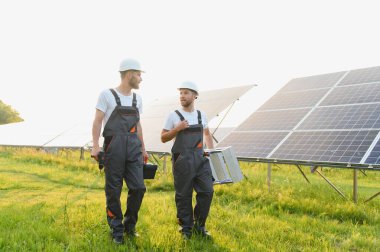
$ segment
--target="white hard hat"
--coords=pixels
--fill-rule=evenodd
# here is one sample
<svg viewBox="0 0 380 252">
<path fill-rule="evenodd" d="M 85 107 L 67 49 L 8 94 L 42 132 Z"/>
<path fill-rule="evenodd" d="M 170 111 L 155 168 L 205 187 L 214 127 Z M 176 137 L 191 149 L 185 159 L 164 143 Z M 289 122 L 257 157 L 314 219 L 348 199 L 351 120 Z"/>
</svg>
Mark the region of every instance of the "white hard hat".
<svg viewBox="0 0 380 252">
<path fill-rule="evenodd" d="M 199 90 L 196 84 L 192 82 L 188 81 L 184 81 L 186 82 L 182 82 L 179 86 L 178 89 L 189 89 L 196 92 L 198 95 L 199 91 Z"/>
<path fill-rule="evenodd" d="M 136 60 L 131 58 L 127 58 L 123 60 L 122 60 L 119 67 L 119 72 L 121 72 L 129 70 L 137 70 L 143 72 L 141 68 L 140 63 Z"/>
</svg>

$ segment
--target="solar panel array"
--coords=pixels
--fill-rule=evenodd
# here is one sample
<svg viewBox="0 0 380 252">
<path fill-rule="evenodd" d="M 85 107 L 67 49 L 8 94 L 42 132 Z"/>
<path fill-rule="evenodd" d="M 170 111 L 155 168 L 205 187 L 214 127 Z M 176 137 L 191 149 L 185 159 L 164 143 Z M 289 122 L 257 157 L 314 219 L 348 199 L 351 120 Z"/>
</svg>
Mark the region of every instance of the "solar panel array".
<svg viewBox="0 0 380 252">
<path fill-rule="evenodd" d="M 367 68 L 293 79 L 264 104 L 220 143 L 217 147 L 233 146 L 237 156 L 245 158 L 264 158 L 335 163 L 354 164 L 380 164 L 380 67 Z"/>
</svg>

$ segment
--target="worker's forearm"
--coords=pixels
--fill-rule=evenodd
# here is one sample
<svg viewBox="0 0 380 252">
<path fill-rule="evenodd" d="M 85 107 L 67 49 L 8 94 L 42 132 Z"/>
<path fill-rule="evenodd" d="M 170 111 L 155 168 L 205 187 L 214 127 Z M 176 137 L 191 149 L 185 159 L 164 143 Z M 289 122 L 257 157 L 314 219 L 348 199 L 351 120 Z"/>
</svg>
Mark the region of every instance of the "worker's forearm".
<svg viewBox="0 0 380 252">
<path fill-rule="evenodd" d="M 172 140 L 174 138 L 175 138 L 178 132 L 178 129 L 176 128 L 173 129 L 169 131 L 166 131 L 161 133 L 161 140 L 164 144 L 165 143 Z"/>
<path fill-rule="evenodd" d="M 211 134 L 207 135 L 206 134 L 205 139 L 206 145 L 208 149 L 212 149 L 214 148 L 213 141 Z"/>
<path fill-rule="evenodd" d="M 145 151 L 145 145 L 143 140 L 143 136 L 142 127 L 140 123 L 138 123 L 137 126 L 137 133 L 140 140 L 142 144 L 142 150 Z"/>
<path fill-rule="evenodd" d="M 93 145 L 94 148 L 99 148 L 99 140 L 101 129 L 101 122 L 100 124 L 94 121 L 92 129 L 92 133 Z"/>
</svg>

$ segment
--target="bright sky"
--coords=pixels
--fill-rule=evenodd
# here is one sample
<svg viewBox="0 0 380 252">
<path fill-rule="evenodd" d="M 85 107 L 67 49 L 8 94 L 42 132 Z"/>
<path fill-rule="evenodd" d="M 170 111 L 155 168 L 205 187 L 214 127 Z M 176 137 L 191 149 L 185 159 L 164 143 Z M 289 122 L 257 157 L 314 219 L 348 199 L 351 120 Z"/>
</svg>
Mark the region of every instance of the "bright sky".
<svg viewBox="0 0 380 252">
<path fill-rule="evenodd" d="M 379 1 L 339 1 L 329 0 L 307 1 L 303 0 L 229 1 L 199 1 L 162 0 L 158 1 L 95 1 L 14 0 L 0 2 L 0 99 L 17 110 L 25 120 L 42 122 L 53 125 L 58 123 L 70 125 L 93 117 L 95 104 L 100 91 L 119 84 L 118 64 L 125 57 L 137 58 L 146 70 L 139 92 L 143 97 L 145 107 L 156 97 L 176 95 L 176 86 L 184 80 L 193 80 L 203 90 L 251 84 L 259 84 L 240 101 L 226 122 L 226 126 L 235 126 L 292 78 L 380 65 Z"/>
</svg>

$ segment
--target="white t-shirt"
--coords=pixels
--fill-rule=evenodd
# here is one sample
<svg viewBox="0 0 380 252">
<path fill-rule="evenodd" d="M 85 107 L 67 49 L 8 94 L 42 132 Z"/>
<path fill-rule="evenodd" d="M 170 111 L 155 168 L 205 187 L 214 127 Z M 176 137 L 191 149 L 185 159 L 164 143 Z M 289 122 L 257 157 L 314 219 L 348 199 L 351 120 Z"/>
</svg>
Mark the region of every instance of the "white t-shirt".
<svg viewBox="0 0 380 252">
<path fill-rule="evenodd" d="M 96 106 L 96 108 L 105 113 L 105 115 L 103 121 L 103 125 L 105 125 L 112 113 L 117 104 L 115 98 L 112 93 L 108 88 L 100 93 Z M 122 106 L 132 106 L 133 96 L 133 94 L 129 95 L 131 96 L 126 96 L 122 94 L 115 89 L 114 89 L 118 96 L 119 96 L 120 100 Z M 137 93 L 136 95 L 137 107 L 141 116 L 142 113 L 142 99 Z"/>
<path fill-rule="evenodd" d="M 175 111 L 172 111 L 168 116 L 164 125 L 164 129 L 166 130 L 170 130 L 172 129 L 181 121 L 180 118 Z M 177 110 L 182 114 L 182 115 L 189 123 L 189 125 L 193 125 L 198 124 L 198 114 L 196 109 L 192 112 L 188 112 L 184 111 L 182 108 Z M 202 124 L 204 129 L 208 128 L 208 123 L 206 115 L 201 110 L 201 116 Z"/>
</svg>

